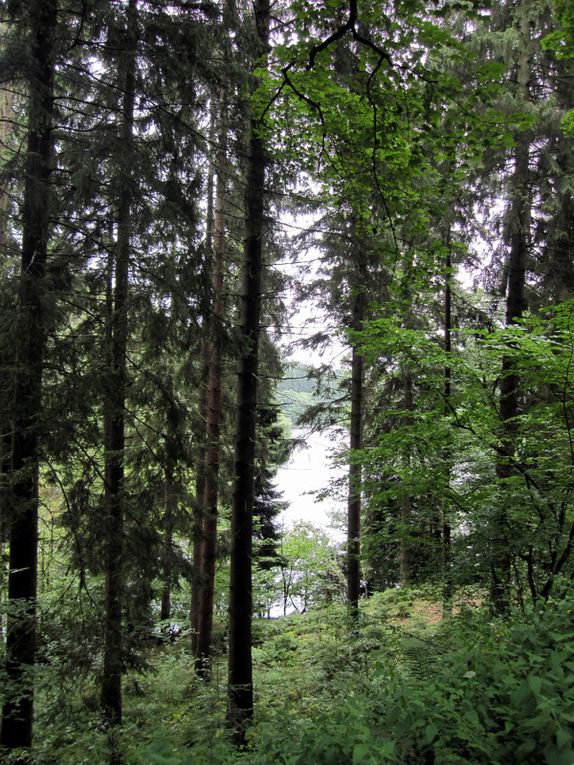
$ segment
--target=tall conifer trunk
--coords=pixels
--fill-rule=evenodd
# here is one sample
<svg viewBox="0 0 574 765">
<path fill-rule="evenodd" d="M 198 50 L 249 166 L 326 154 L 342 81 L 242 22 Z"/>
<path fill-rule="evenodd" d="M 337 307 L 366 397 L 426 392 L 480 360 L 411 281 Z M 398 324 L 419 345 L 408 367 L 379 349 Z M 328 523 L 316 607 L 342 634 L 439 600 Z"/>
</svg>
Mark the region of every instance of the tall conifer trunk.
<svg viewBox="0 0 574 765">
<path fill-rule="evenodd" d="M 137 30 L 137 0 L 129 0 L 123 46 L 119 56 L 118 67 L 123 92 L 120 128 L 121 153 L 118 158 L 117 193 L 117 236 L 115 256 L 111 334 L 109 385 L 105 406 L 106 441 L 105 532 L 106 555 L 105 562 L 105 637 L 101 699 L 104 715 L 111 726 L 121 724 L 122 714 L 121 674 L 122 670 L 122 622 L 124 483 L 126 372 L 126 353 L 127 349 L 129 273 L 132 221 L 132 176 Z"/>
<path fill-rule="evenodd" d="M 349 479 L 347 546 L 347 598 L 353 623 L 358 621 L 358 608 L 360 589 L 360 542 L 362 469 L 355 456 L 362 446 L 363 369 L 363 357 L 355 345 L 357 341 L 353 340 L 352 347 L 351 372 L 350 454 Z M 354 287 L 351 324 L 354 331 L 362 330 L 364 316 L 365 294 L 364 296 L 365 281 L 360 278 L 364 270 L 359 262 L 356 267 L 359 277 Z"/>
<path fill-rule="evenodd" d="M 171 596 L 173 573 L 173 541 L 177 496 L 174 478 L 174 471 L 173 460 L 168 457 L 164 472 L 164 500 L 163 533 L 162 589 L 160 615 L 161 621 L 168 621 L 171 616 Z"/>
<path fill-rule="evenodd" d="M 225 210 L 227 159 L 227 141 L 226 100 L 224 95 L 220 107 L 219 121 L 214 224 L 213 303 L 210 327 L 207 396 L 207 443 L 204 478 L 203 517 L 201 548 L 201 582 L 196 650 L 196 669 L 205 679 L 209 679 L 213 617 L 217 543 L 219 473 L 220 459 L 221 387 L 222 364 L 221 333 L 225 309 L 224 282 L 226 242 L 225 237 Z"/>
<path fill-rule="evenodd" d="M 401 532 L 399 556 L 399 573 L 401 586 L 407 586 L 411 580 L 411 544 L 410 540 L 412 529 L 412 498 L 409 492 L 403 490 L 400 505 L 400 520 Z M 407 427 L 412 424 L 412 417 L 409 413 L 414 412 L 413 389 L 413 382 L 412 373 L 408 370 L 403 370 L 403 405 L 405 412 L 402 423 Z M 411 453 L 404 453 L 403 458 L 406 469 L 410 465 Z"/>
<path fill-rule="evenodd" d="M 201 340 L 201 357 L 202 361 L 198 409 L 199 424 L 197 437 L 196 462 L 195 501 L 193 507 L 192 527 L 193 563 L 190 615 L 191 637 L 191 653 L 196 656 L 199 625 L 199 617 L 202 582 L 201 562 L 202 556 L 201 551 L 203 532 L 203 504 L 205 492 L 205 452 L 207 448 L 206 438 L 208 403 L 208 387 L 209 360 L 208 356 L 210 321 L 204 316 L 205 326 Z M 210 163 L 207 178 L 207 187 L 206 191 L 207 201 L 205 246 L 206 254 L 202 271 L 207 277 L 213 270 L 214 189 L 215 185 L 215 174 L 214 163 Z M 213 99 L 210 109 L 210 145 L 214 144 L 217 137 L 217 101 Z"/>
<path fill-rule="evenodd" d="M 246 228 L 243 253 L 241 297 L 241 330 L 242 344 L 238 372 L 237 414 L 234 459 L 234 489 L 232 505 L 229 623 L 228 723 L 238 746 L 244 745 L 246 728 L 252 719 L 253 705 L 251 627 L 252 613 L 252 543 L 254 488 L 254 463 L 255 453 L 258 357 L 260 326 L 262 270 L 262 246 L 264 213 L 266 153 L 256 116 L 252 115 L 251 119 L 246 186 Z M 270 0 L 255 0 L 254 5 L 256 27 L 261 56 L 266 58 L 269 42 Z"/>
<path fill-rule="evenodd" d="M 444 347 L 446 360 L 444 370 L 443 390 L 445 417 L 450 416 L 451 397 L 452 391 L 450 356 L 452 352 L 452 268 L 451 233 L 449 227 L 446 232 L 445 243 L 446 249 L 444 291 Z M 451 534 L 450 501 L 449 495 L 444 497 L 442 509 L 441 560 L 442 564 L 443 586 L 443 614 L 451 614 L 453 589 L 451 565 Z M 450 443 L 446 446 L 445 461 L 445 483 L 448 491 L 451 481 L 451 465 L 452 457 Z"/>
<path fill-rule="evenodd" d="M 9 88 L 4 89 L 0 87 L 0 152 L 9 145 L 9 140 L 12 129 L 12 117 L 11 113 L 13 109 L 14 97 Z M 0 188 L 0 258 L 2 263 L 7 256 L 8 236 L 8 223 L 9 195 L 5 190 Z M 0 160 L 4 161 L 6 157 L 0 154 Z M 0 31 L 4 25 L 0 24 Z"/>
<path fill-rule="evenodd" d="M 56 0 L 34 0 L 28 4 L 31 47 L 28 124 L 23 207 L 21 269 L 18 298 L 16 364 L 13 407 L 13 432 L 9 519 L 10 554 L 8 592 L 10 610 L 7 628 L 6 653 L 6 693 L 2 713 L 0 744 L 8 749 L 29 748 L 32 742 L 34 692 L 32 672 L 36 653 L 36 612 L 37 578 L 39 443 L 42 386 L 45 347 L 44 280 L 50 229 L 51 199 L 50 178 L 53 159 L 53 104 L 55 41 L 58 8 Z M 16 762 L 28 761 L 26 755 Z"/>
<path fill-rule="evenodd" d="M 177 460 L 181 449 L 178 430 L 180 419 L 180 409 L 177 398 L 171 389 L 165 387 L 164 396 L 166 411 L 166 433 L 164 439 L 165 450 L 164 463 L 164 509 L 162 521 L 163 540 L 162 561 L 162 591 L 161 596 L 160 619 L 165 622 L 171 619 L 172 591 L 174 580 L 174 549 L 173 544 L 177 518 L 178 498 L 180 494 L 180 487 L 176 475 Z"/>
<path fill-rule="evenodd" d="M 5 590 L 8 572 L 5 546 L 9 536 L 8 513 L 8 478 L 11 468 L 12 437 L 11 408 L 13 397 L 13 388 L 14 349 L 11 337 L 5 335 L 0 344 L 0 426 L 1 430 L 0 441 L 0 602 L 2 606 L 6 595 Z M 14 97 L 9 87 L 5 89 L 0 88 L 0 160 L 2 164 L 8 159 L 4 153 L 5 147 L 9 146 L 13 128 L 12 124 Z M 9 237 L 8 215 L 10 198 L 7 189 L 0 188 L 0 278 L 5 274 L 10 260 L 8 251 Z M 4 638 L 4 612 L 0 616 L 0 643 Z M 4 33 L 5 25 L 0 23 L 0 32 Z"/>
<path fill-rule="evenodd" d="M 530 147 L 528 134 L 519 133 L 516 142 L 514 171 L 511 181 L 511 214 L 507 285 L 506 290 L 506 325 L 510 326 L 523 316 L 525 301 L 524 295 L 526 267 L 529 247 L 531 210 L 529 184 L 529 161 Z M 496 474 L 504 492 L 505 484 L 514 473 L 513 463 L 517 425 L 516 420 L 519 413 L 519 392 L 520 380 L 511 358 L 506 354 L 502 361 L 499 406 L 501 424 L 501 445 L 496 464 Z M 492 521 L 491 602 L 496 613 L 503 615 L 509 612 L 510 606 L 511 558 L 506 502 L 503 496 L 502 500 L 496 509 Z M 526 102 L 529 98 L 529 83 L 531 75 L 531 45 L 526 3 L 522 3 L 520 25 L 522 44 L 517 71 L 517 82 L 520 95 Z"/>
</svg>

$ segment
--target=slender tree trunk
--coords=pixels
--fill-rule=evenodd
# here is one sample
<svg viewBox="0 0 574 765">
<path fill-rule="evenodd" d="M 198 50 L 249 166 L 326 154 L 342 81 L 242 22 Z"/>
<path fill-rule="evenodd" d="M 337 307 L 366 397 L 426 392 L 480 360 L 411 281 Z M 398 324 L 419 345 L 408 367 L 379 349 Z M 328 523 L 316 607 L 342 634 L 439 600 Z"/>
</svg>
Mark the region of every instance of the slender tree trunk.
<svg viewBox="0 0 574 765">
<path fill-rule="evenodd" d="M 7 158 L 4 147 L 8 146 L 12 130 L 11 128 L 13 115 L 12 115 L 14 99 L 13 94 L 7 89 L 0 88 L 0 160 L 5 161 Z M 8 224 L 9 196 L 7 192 L 0 188 L 0 262 L 4 263 L 7 256 L 8 238 Z M 0 24 L 0 29 L 4 26 Z"/>
<path fill-rule="evenodd" d="M 13 400 L 13 391 L 14 347 L 11 337 L 5 337 L 0 345 L 0 529 L 0 642 L 3 642 L 5 621 L 5 587 L 8 579 L 7 562 L 7 543 L 9 534 L 8 504 L 9 502 L 8 479 L 11 469 L 12 436 L 11 407 Z M 2 163 L 8 159 L 5 149 L 9 144 L 12 131 L 12 115 L 14 96 L 9 90 L 0 88 L 0 159 Z M 9 239 L 8 228 L 9 193 L 0 187 L 0 279 L 4 275 L 11 260 L 8 253 Z M 4 31 L 6 24 L 0 24 L 0 30 Z"/>
<path fill-rule="evenodd" d="M 446 248 L 444 294 L 444 347 L 446 359 L 444 370 L 444 385 L 443 389 L 445 412 L 446 417 L 450 416 L 450 405 L 452 390 L 450 357 L 452 352 L 452 268 L 451 235 L 449 226 L 446 234 L 445 241 Z M 451 534 L 450 501 L 449 497 L 445 496 L 442 507 L 441 557 L 443 581 L 443 611 L 445 615 L 452 613 L 452 603 L 453 589 L 451 563 Z M 446 450 L 445 459 L 445 483 L 448 491 L 451 480 L 451 451 L 449 443 Z"/>
<path fill-rule="evenodd" d="M 202 585 L 201 558 L 201 546 L 203 531 L 203 500 L 205 489 L 205 461 L 200 457 L 197 461 L 196 490 L 195 502 L 193 506 L 192 519 L 193 565 L 192 578 L 190 616 L 191 636 L 191 650 L 194 657 L 197 652 L 197 643 L 199 623 L 200 596 Z M 207 417 L 207 388 L 202 382 L 199 405 L 199 416 L 203 423 Z M 206 365 L 205 376 L 207 376 L 207 363 Z"/>
<path fill-rule="evenodd" d="M 229 623 L 228 723 L 238 747 L 245 745 L 245 731 L 252 718 L 253 703 L 251 629 L 252 609 L 252 572 L 251 568 L 254 490 L 254 462 L 255 454 L 258 357 L 260 326 L 262 269 L 262 240 L 263 236 L 266 156 L 256 117 L 252 116 L 251 120 L 246 189 L 246 229 L 243 254 L 241 298 L 241 330 L 242 342 L 238 373 L 237 415 L 234 460 L 234 490 L 232 504 Z M 270 0 L 255 0 L 254 5 L 257 32 L 262 56 L 266 58 L 269 42 Z"/>
<path fill-rule="evenodd" d="M 201 549 L 203 533 L 203 507 L 205 491 L 205 460 L 208 404 L 208 383 L 209 365 L 208 352 L 210 321 L 205 317 L 205 328 L 201 343 L 201 356 L 202 362 L 199 402 L 199 433 L 198 440 L 201 452 L 196 459 L 196 493 L 193 514 L 192 540 L 193 544 L 193 567 L 190 617 L 192 654 L 196 657 L 199 625 L 200 598 L 203 583 Z M 205 237 L 206 253 L 204 272 L 207 276 L 213 272 L 214 191 L 215 174 L 213 164 L 210 164 L 207 179 L 206 235 Z M 214 144 L 216 137 L 216 101 L 213 100 L 210 112 L 210 143 Z"/>
<path fill-rule="evenodd" d="M 517 136 L 514 172 L 512 182 L 510 241 L 506 298 L 506 325 L 510 326 L 522 317 L 525 305 L 524 293 L 526 266 L 529 248 L 530 226 L 529 158 L 530 148 L 528 134 L 522 133 Z M 501 425 L 501 446 L 496 463 L 496 474 L 504 493 L 505 484 L 514 473 L 513 462 L 517 427 L 516 420 L 519 413 L 519 394 L 520 380 L 510 356 L 504 356 L 502 362 L 499 407 Z M 491 602 L 496 613 L 503 615 L 510 611 L 511 555 L 506 502 L 503 498 L 493 515 L 492 528 Z M 529 24 L 525 7 L 521 11 L 521 33 L 523 44 L 517 75 L 521 95 L 526 101 L 529 97 L 529 82 L 531 74 Z"/>
<path fill-rule="evenodd" d="M 410 493 L 403 491 L 401 498 L 400 509 L 401 532 L 400 549 L 399 554 L 400 582 L 402 586 L 408 585 L 411 580 L 411 550 L 410 537 L 412 529 L 412 499 Z M 403 405 L 406 413 L 412 412 L 414 408 L 412 387 L 413 387 L 412 373 L 404 369 L 403 374 Z M 411 416 L 407 413 L 404 418 L 404 423 L 407 427 L 411 422 Z M 406 465 L 410 464 L 410 454 L 406 454 L 402 457 Z"/>
<path fill-rule="evenodd" d="M 163 557 L 162 574 L 163 578 L 160 617 L 161 621 L 169 621 L 171 614 L 171 595 L 173 572 L 173 535 L 177 494 L 174 479 L 174 472 L 172 464 L 167 464 L 165 471 L 164 502 L 164 522 Z"/>
<path fill-rule="evenodd" d="M 410 582 L 411 576 L 410 543 L 411 518 L 412 512 L 412 504 L 410 495 L 402 495 L 400 505 L 401 535 L 399 561 L 399 576 L 401 586 L 407 586 Z"/>
<path fill-rule="evenodd" d="M 356 459 L 356 454 L 362 447 L 363 360 L 363 358 L 353 342 L 351 368 L 351 406 L 349 478 L 347 556 L 347 597 L 353 623 L 358 623 L 358 608 L 360 589 L 360 538 L 362 473 L 361 466 Z M 352 329 L 361 330 L 364 319 L 364 284 L 355 285 L 352 310 Z"/>
<path fill-rule="evenodd" d="M 110 383 L 106 405 L 106 482 L 105 493 L 106 519 L 105 540 L 106 544 L 105 565 L 106 576 L 105 591 L 105 636 L 101 700 L 104 715 L 111 726 L 120 725 L 122 717 L 122 694 L 121 690 L 122 652 L 123 540 L 126 373 L 126 353 L 127 349 L 129 272 L 132 220 L 132 180 L 133 136 L 137 31 L 137 0 L 129 0 L 127 11 L 127 25 L 119 66 L 122 77 L 123 98 L 120 133 L 122 155 L 118 162 L 117 237 L 114 274 L 113 311 L 111 319 L 111 354 Z"/>
<path fill-rule="evenodd" d="M 199 582 L 200 562 L 200 548 L 202 528 L 201 517 L 201 509 L 196 496 L 192 514 L 192 538 L 193 548 L 191 594 L 190 616 L 191 638 L 191 650 L 193 655 L 196 655 L 197 645 L 197 638 L 199 615 L 199 594 L 200 586 Z"/>
<path fill-rule="evenodd" d="M 44 278 L 50 229 L 51 195 L 50 179 L 53 157 L 53 91 L 57 0 L 34 0 L 29 5 L 31 50 L 27 147 L 24 194 L 21 270 L 18 299 L 16 363 L 10 498 L 10 552 L 8 594 L 10 609 L 7 627 L 6 654 L 6 676 L 0 744 L 9 749 L 29 749 L 32 741 L 34 690 L 33 672 L 36 650 L 36 611 L 37 577 L 39 440 L 45 344 L 45 320 L 43 307 L 45 300 Z M 27 762 L 27 755 L 13 761 Z"/>
<path fill-rule="evenodd" d="M 217 544 L 218 504 L 220 454 L 221 394 L 222 359 L 221 344 L 221 333 L 225 310 L 224 281 L 226 245 L 225 234 L 225 210 L 227 159 L 226 136 L 227 132 L 225 96 L 223 97 L 219 119 L 216 189 L 215 199 L 213 293 L 214 297 L 210 327 L 207 403 L 207 444 L 204 481 L 203 514 L 203 530 L 201 544 L 201 570 L 202 584 L 200 592 L 198 630 L 196 649 L 196 670 L 204 679 L 209 679 L 213 618 Z"/>
</svg>

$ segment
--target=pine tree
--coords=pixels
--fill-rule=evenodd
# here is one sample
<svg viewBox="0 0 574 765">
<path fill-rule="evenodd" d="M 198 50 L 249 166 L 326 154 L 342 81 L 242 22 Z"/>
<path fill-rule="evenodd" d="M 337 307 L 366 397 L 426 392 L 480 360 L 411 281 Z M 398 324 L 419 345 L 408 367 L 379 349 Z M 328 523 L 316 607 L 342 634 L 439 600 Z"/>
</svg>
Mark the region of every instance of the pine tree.
<svg viewBox="0 0 574 765">
<path fill-rule="evenodd" d="M 6 669 L 9 689 L 3 704 L 0 744 L 8 749 L 29 748 L 32 742 L 34 687 L 33 672 L 36 650 L 36 617 L 38 518 L 38 491 L 44 355 L 47 329 L 44 308 L 46 297 L 44 283 L 51 228 L 51 177 L 53 157 L 54 81 L 58 5 L 55 0 L 40 0 L 29 3 L 28 11 L 30 54 L 28 84 L 27 142 L 22 221 L 22 254 L 18 296 L 16 366 L 13 409 L 13 435 L 10 474 L 10 553 L 8 591 L 10 607 L 6 644 Z"/>
</svg>

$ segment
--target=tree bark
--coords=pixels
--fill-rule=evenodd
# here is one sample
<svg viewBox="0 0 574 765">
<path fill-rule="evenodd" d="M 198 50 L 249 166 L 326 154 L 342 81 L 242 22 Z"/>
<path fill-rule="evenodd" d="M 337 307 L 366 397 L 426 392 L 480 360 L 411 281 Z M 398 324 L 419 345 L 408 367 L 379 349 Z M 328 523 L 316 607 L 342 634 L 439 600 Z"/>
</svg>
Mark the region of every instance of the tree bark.
<svg viewBox="0 0 574 765">
<path fill-rule="evenodd" d="M 173 536 L 177 496 L 175 483 L 173 466 L 169 459 L 165 469 L 163 533 L 164 537 L 163 541 L 162 590 L 160 617 L 161 622 L 168 621 L 171 616 L 171 595 L 173 572 Z"/>
<path fill-rule="evenodd" d="M 210 327 L 207 403 L 207 446 L 205 466 L 203 506 L 203 524 L 201 546 L 201 586 L 199 604 L 198 633 L 196 647 L 196 671 L 205 679 L 209 680 L 213 618 L 217 544 L 218 505 L 220 453 L 221 395 L 222 360 L 221 343 L 221 332 L 225 309 L 224 282 L 226 244 L 225 231 L 225 210 L 227 159 L 226 135 L 227 131 L 225 98 L 223 96 L 219 118 L 216 190 L 215 196 L 213 293 L 214 297 Z"/>
<path fill-rule="evenodd" d="M 205 459 L 208 400 L 207 384 L 209 365 L 207 357 L 209 323 L 206 317 L 206 328 L 201 341 L 201 356 L 202 360 L 198 412 L 199 425 L 197 438 L 198 446 L 196 450 L 196 476 L 195 487 L 196 491 L 192 517 L 193 569 L 192 577 L 190 615 L 191 637 L 191 653 L 196 656 L 199 624 L 200 599 L 202 586 L 201 549 L 203 530 L 203 505 L 205 490 Z M 206 275 L 212 272 L 213 252 L 214 203 L 214 176 L 213 165 L 210 165 L 207 181 L 206 239 L 206 255 L 204 267 Z M 210 140 L 214 142 L 216 135 L 215 128 L 215 109 L 212 104 Z"/>
<path fill-rule="evenodd" d="M 106 468 L 105 505 L 106 509 L 105 598 L 105 636 L 101 699 L 104 716 L 110 726 L 120 725 L 122 717 L 122 695 L 121 684 L 122 662 L 122 632 L 124 481 L 126 376 L 126 360 L 128 329 L 129 272 L 132 224 L 132 172 L 137 32 L 137 0 L 129 0 L 123 46 L 119 61 L 123 94 L 121 114 L 120 137 L 121 155 L 118 161 L 117 192 L 117 239 L 115 253 L 113 308 L 111 319 L 110 377 L 107 399 L 105 403 L 106 435 Z"/>
<path fill-rule="evenodd" d="M 452 388 L 450 358 L 452 351 L 452 266 L 451 235 L 450 225 L 446 232 L 445 241 L 446 250 L 445 265 L 444 296 L 444 347 L 446 359 L 444 370 L 444 383 L 443 390 L 445 415 L 450 417 L 450 412 Z M 453 586 L 451 564 L 451 534 L 450 501 L 449 497 L 445 496 L 442 505 L 441 557 L 443 581 L 443 614 L 448 616 L 452 611 Z M 445 483 L 448 492 L 451 481 L 451 466 L 452 458 L 450 442 L 446 447 L 445 462 Z"/>
<path fill-rule="evenodd" d="M 400 541 L 399 562 L 399 570 L 400 584 L 403 586 L 409 585 L 411 578 L 411 551 L 410 538 L 412 523 L 412 499 L 409 493 L 403 490 L 400 505 L 401 537 Z M 406 413 L 412 412 L 414 408 L 413 395 L 412 389 L 413 385 L 412 375 L 410 371 L 403 370 L 403 405 Z M 403 420 L 404 426 L 409 426 L 413 420 L 409 414 L 405 414 Z M 410 464 L 410 453 L 402 455 L 405 465 Z"/>
<path fill-rule="evenodd" d="M 5 161 L 6 159 L 5 149 L 8 145 L 12 128 L 12 119 L 11 112 L 13 111 L 14 95 L 7 89 L 0 88 L 0 160 Z M 4 189 L 0 189 L 0 258 L 3 263 L 7 255 L 8 237 L 8 224 L 9 196 Z M 0 29 L 5 25 L 0 24 Z"/>
<path fill-rule="evenodd" d="M 11 370 L 15 369 L 14 356 L 14 344 L 11 337 L 5 336 L 0 346 L 0 426 L 1 430 L 0 441 L 0 602 L 3 606 L 6 595 L 5 588 L 8 577 L 6 546 L 9 534 L 8 509 L 9 505 L 8 486 L 8 479 L 11 469 L 12 436 L 11 407 L 13 400 L 13 374 Z M 4 89 L 0 88 L 0 162 L 4 163 L 8 158 L 7 148 L 11 141 L 14 97 L 8 88 Z M 9 205 L 9 195 L 7 190 L 0 188 L 0 275 L 4 275 L 11 262 L 8 250 L 10 240 L 8 223 Z M 0 619 L 0 643 L 4 641 L 5 611 L 3 607 Z M 7 25 L 0 23 L 0 29 L 3 33 Z"/>
<path fill-rule="evenodd" d="M 522 317 L 525 306 L 525 276 L 529 245 L 530 224 L 529 159 L 530 149 L 529 138 L 526 133 L 520 133 L 517 137 L 515 152 L 515 165 L 512 179 L 511 216 L 506 303 L 506 325 L 511 326 Z M 496 475 L 504 493 L 505 484 L 515 473 L 513 463 L 517 426 L 516 419 L 519 413 L 519 394 L 520 380 L 510 356 L 504 356 L 502 362 L 499 404 L 499 413 L 501 424 L 501 446 L 496 462 Z M 508 614 L 510 608 L 511 563 L 510 540 L 506 504 L 504 497 L 492 516 L 492 554 L 490 598 L 495 612 L 500 615 Z M 521 11 L 521 35 L 523 44 L 518 65 L 517 77 L 520 94 L 525 101 L 529 99 L 529 82 L 531 74 L 530 29 L 525 7 Z"/>
<path fill-rule="evenodd" d="M 10 498 L 10 552 L 8 594 L 10 610 L 7 627 L 6 654 L 6 694 L 3 707 L 0 745 L 9 749 L 30 749 L 32 738 L 34 694 L 33 673 L 36 651 L 36 621 L 39 449 L 42 384 L 45 352 L 44 279 L 50 229 L 51 199 L 51 173 L 53 158 L 53 127 L 55 51 L 55 37 L 58 9 L 56 0 L 34 0 L 29 6 L 31 49 L 27 143 L 24 194 L 21 269 L 18 298 L 16 363 Z M 29 758 L 25 755 L 15 762 L 24 762 Z"/>
<path fill-rule="evenodd" d="M 234 459 L 234 490 L 232 503 L 229 624 L 228 724 L 238 747 L 245 746 L 245 732 L 252 718 L 253 704 L 251 628 L 252 610 L 252 573 L 251 568 L 254 491 L 254 461 L 255 453 L 258 358 L 260 327 L 262 270 L 262 246 L 264 215 L 266 153 L 256 117 L 252 115 L 251 119 L 246 191 L 246 230 L 243 252 L 241 297 L 241 320 L 242 354 L 239 362 L 237 412 Z M 256 28 L 262 56 L 266 59 L 269 41 L 270 0 L 254 0 Z"/>
<path fill-rule="evenodd" d="M 356 459 L 356 454 L 362 447 L 363 366 L 363 358 L 353 340 L 351 367 L 351 402 L 350 447 L 347 546 L 347 596 L 352 622 L 358 623 L 358 608 L 360 589 L 360 537 L 362 473 L 361 466 Z M 361 330 L 364 319 L 364 282 L 354 286 L 351 328 L 356 331 Z M 357 268 L 361 274 L 363 269 Z"/>
</svg>

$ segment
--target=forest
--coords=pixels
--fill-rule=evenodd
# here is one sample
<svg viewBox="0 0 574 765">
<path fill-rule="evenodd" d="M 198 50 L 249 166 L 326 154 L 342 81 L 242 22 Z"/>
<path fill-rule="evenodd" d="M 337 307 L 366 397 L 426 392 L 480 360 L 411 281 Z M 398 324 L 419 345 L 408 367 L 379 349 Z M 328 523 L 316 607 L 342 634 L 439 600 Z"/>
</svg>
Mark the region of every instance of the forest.
<svg viewBox="0 0 574 765">
<path fill-rule="evenodd" d="M 574 4 L 567 0 L 0 0 L 0 760 L 13 765 L 573 765 L 574 752 Z M 343 543 L 308 520 L 285 527 L 277 474 L 302 442 L 301 429 L 338 435 L 333 457 L 339 472 L 321 492 L 323 501 L 343 503 Z"/>
</svg>

